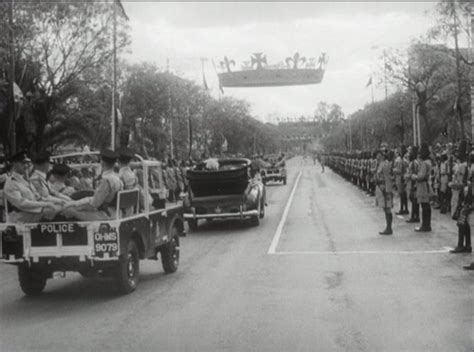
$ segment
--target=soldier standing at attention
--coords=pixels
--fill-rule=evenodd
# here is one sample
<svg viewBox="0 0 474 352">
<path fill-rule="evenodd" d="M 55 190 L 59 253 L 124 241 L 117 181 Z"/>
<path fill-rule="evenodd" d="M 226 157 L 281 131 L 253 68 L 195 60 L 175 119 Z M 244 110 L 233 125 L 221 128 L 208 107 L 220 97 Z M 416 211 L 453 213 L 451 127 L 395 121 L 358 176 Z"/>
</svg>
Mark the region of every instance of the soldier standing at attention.
<svg viewBox="0 0 474 352">
<path fill-rule="evenodd" d="M 377 155 L 378 166 L 376 173 L 376 181 L 377 185 L 376 192 L 376 204 L 384 210 L 386 222 L 386 227 L 384 231 L 379 232 L 380 235 L 392 235 L 392 225 L 393 215 L 391 211 L 393 204 L 393 192 L 392 169 L 393 153 L 389 151 L 384 152 L 378 150 Z"/>
<path fill-rule="evenodd" d="M 412 205 L 411 217 L 405 222 L 410 223 L 417 223 L 420 221 L 419 216 L 419 206 L 418 201 L 416 195 L 416 188 L 417 186 L 416 181 L 413 180 L 413 176 L 415 176 L 418 174 L 419 164 L 418 159 L 417 161 L 418 148 L 417 146 L 413 146 L 409 154 L 409 165 L 407 171 L 405 175 L 405 179 L 407 183 L 407 193 Z"/>
<path fill-rule="evenodd" d="M 428 182 L 432 166 L 430 158 L 430 153 L 428 145 L 423 142 L 420 148 L 419 156 L 421 160 L 419 169 L 417 175 L 412 177 L 412 180 L 416 182 L 416 195 L 418 203 L 421 204 L 422 210 L 422 225 L 414 230 L 420 232 L 431 232 L 431 217 L 430 194 Z"/>
<path fill-rule="evenodd" d="M 97 187 L 92 197 L 87 197 L 70 203 L 66 206 L 72 207 L 64 211 L 65 216 L 77 218 L 82 221 L 107 220 L 115 218 L 116 213 L 117 194 L 123 187 L 122 183 L 118 175 L 114 170 L 115 163 L 118 156 L 114 151 L 108 150 L 104 150 L 101 154 L 101 161 L 102 173 Z"/>
<path fill-rule="evenodd" d="M 138 178 L 132 170 L 130 166 L 130 163 L 133 158 L 135 154 L 132 150 L 126 147 L 122 147 L 117 150 L 118 156 L 119 167 L 119 171 L 118 175 L 123 184 L 123 189 L 126 190 L 137 188 L 138 184 Z"/>
<path fill-rule="evenodd" d="M 10 160 L 12 164 L 11 175 L 6 180 L 4 188 L 4 197 L 8 203 L 9 221 L 13 223 L 32 223 L 40 221 L 43 217 L 50 220 L 57 214 L 56 204 L 49 200 L 41 200 L 40 196 L 26 178 L 27 169 L 30 161 L 25 152 L 20 152 L 12 156 Z"/>
<path fill-rule="evenodd" d="M 449 172 L 449 165 L 447 152 L 446 151 L 441 154 L 441 161 L 439 169 L 440 185 L 439 191 L 440 213 L 443 214 L 447 213 L 449 206 L 448 192 Z"/>
<path fill-rule="evenodd" d="M 404 156 L 406 152 L 406 149 L 403 145 L 400 150 L 401 151 L 397 151 L 397 155 L 394 164 L 393 170 L 395 177 L 395 181 L 397 189 L 400 199 L 400 209 L 397 215 L 404 215 L 409 214 L 408 207 L 408 202 L 406 192 L 406 186 L 404 176 L 406 172 L 406 163 L 404 159 Z"/>
</svg>

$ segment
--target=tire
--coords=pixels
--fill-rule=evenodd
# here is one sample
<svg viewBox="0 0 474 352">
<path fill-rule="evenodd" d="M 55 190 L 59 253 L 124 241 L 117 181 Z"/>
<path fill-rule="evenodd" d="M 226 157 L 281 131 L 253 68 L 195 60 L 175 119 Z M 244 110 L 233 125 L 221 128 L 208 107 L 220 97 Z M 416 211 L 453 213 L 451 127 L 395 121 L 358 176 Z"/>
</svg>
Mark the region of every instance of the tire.
<svg viewBox="0 0 474 352">
<path fill-rule="evenodd" d="M 250 225 L 253 226 L 259 226 L 260 222 L 261 206 L 261 201 L 259 198 L 259 201 L 257 209 L 257 215 L 252 216 L 250 219 Z"/>
<path fill-rule="evenodd" d="M 283 180 L 283 184 L 286 185 L 287 184 L 287 180 L 286 176 Z"/>
<path fill-rule="evenodd" d="M 189 228 L 192 231 L 197 231 L 198 227 L 198 220 L 196 219 L 191 219 L 187 220 Z"/>
<path fill-rule="evenodd" d="M 126 253 L 121 255 L 119 260 L 116 277 L 117 285 L 120 292 L 124 294 L 128 294 L 132 292 L 137 288 L 139 280 L 139 254 L 137 245 L 134 240 L 130 240 L 128 244 Z"/>
<path fill-rule="evenodd" d="M 259 215 L 256 215 L 251 217 L 250 222 L 251 226 L 259 226 L 260 222 L 260 218 Z"/>
<path fill-rule="evenodd" d="M 42 294 L 46 284 L 47 278 L 44 272 L 38 269 L 34 269 L 29 267 L 25 265 L 20 265 L 18 268 L 18 274 L 21 290 L 28 296 L 38 296 Z"/>
<path fill-rule="evenodd" d="M 173 226 L 171 239 L 161 250 L 161 258 L 163 269 L 167 274 L 173 273 L 177 271 L 179 264 L 180 249 L 179 246 L 179 232 L 177 228 Z"/>
<path fill-rule="evenodd" d="M 263 199 L 261 201 L 260 207 L 259 218 L 262 219 L 265 217 L 265 206 L 264 202 L 265 203 Z"/>
</svg>

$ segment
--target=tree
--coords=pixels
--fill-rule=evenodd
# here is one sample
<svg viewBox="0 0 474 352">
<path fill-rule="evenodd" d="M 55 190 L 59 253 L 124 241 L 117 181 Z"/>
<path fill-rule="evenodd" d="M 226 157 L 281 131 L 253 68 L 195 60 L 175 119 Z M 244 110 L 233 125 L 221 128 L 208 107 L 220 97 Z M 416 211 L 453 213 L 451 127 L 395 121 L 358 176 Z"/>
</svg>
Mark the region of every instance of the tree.
<svg viewBox="0 0 474 352">
<path fill-rule="evenodd" d="M 25 96 L 29 96 L 25 103 L 25 107 L 17 129 L 31 132 L 30 136 L 17 142 L 21 147 L 36 150 L 69 140 L 83 141 L 84 131 L 94 129 L 80 116 L 81 108 L 80 103 L 85 101 L 78 96 L 87 90 L 94 92 L 101 90 L 107 74 L 107 66 L 112 54 L 110 48 L 111 38 L 112 6 L 107 4 L 94 2 L 43 2 L 27 1 L 14 4 L 15 60 L 17 68 L 15 80 Z M 119 23 L 118 36 L 118 47 L 121 51 L 129 42 L 125 21 L 121 19 Z M 5 11 L 0 12 L 0 29 L 6 29 Z M 0 50 L 0 62 L 4 63 L 9 61 L 8 54 Z M 8 144 L 7 136 L 2 135 L 2 143 Z M 1 71 L 6 71 L 7 65 L 2 65 Z M 57 137 L 53 139 L 47 137 L 53 134 Z M 6 115 L 1 119 L 5 123 Z M 6 43 L 1 41 L 2 48 Z M 78 128 L 71 129 L 72 125 Z"/>
<path fill-rule="evenodd" d="M 433 142 L 437 135 L 432 123 L 435 116 L 429 114 L 428 108 L 428 104 L 439 94 L 441 90 L 449 85 L 455 75 L 455 67 L 452 58 L 446 54 L 446 47 L 439 45 L 431 45 L 418 41 L 410 46 L 406 54 L 394 52 L 387 53 L 385 70 L 386 68 L 388 75 L 388 79 L 393 83 L 398 84 L 403 86 L 416 95 L 419 113 L 423 123 L 422 133 L 422 139 L 429 143 Z"/>
<path fill-rule="evenodd" d="M 436 9 L 437 15 L 437 23 L 430 31 L 429 36 L 435 39 L 442 39 L 446 41 L 454 41 L 454 51 L 447 51 L 454 54 L 456 66 L 456 87 L 455 108 L 460 125 L 461 131 L 461 135 L 465 137 L 464 119 L 463 112 L 464 104 L 461 103 L 461 99 L 466 93 L 463 88 L 468 80 L 470 67 L 473 65 L 461 51 L 459 42 L 463 35 L 466 39 L 466 48 L 470 47 L 468 42 L 471 36 L 469 19 L 470 9 L 470 2 L 466 1 L 446 0 L 442 0 L 438 2 Z"/>
</svg>

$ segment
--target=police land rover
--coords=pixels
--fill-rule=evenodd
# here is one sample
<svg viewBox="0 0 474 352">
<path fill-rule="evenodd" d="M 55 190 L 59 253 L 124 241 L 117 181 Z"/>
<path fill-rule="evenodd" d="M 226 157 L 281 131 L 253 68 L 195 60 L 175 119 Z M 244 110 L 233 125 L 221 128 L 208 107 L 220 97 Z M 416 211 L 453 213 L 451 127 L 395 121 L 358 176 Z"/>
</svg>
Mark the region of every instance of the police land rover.
<svg viewBox="0 0 474 352">
<path fill-rule="evenodd" d="M 18 275 L 21 288 L 26 295 L 39 295 L 44 290 L 47 280 L 53 277 L 63 276 L 69 271 L 78 272 L 85 277 L 97 276 L 112 277 L 121 293 L 129 293 L 135 290 L 139 282 L 139 265 L 141 259 L 161 260 L 165 273 L 173 273 L 178 269 L 180 248 L 180 235 L 184 235 L 182 204 L 166 202 L 166 194 L 160 162 L 144 160 L 137 155 L 131 165 L 138 179 L 139 185 L 134 189 L 118 192 L 116 202 L 116 217 L 111 220 L 87 221 L 74 221 L 67 218 L 46 222 L 18 224 L 9 221 L 9 204 L 4 200 L 4 222 L 0 223 L 0 246 L 1 262 L 18 266 Z M 97 152 L 56 157 L 56 161 L 65 162 L 74 170 L 88 169 L 91 174 L 100 175 L 100 166 L 97 162 Z"/>
</svg>

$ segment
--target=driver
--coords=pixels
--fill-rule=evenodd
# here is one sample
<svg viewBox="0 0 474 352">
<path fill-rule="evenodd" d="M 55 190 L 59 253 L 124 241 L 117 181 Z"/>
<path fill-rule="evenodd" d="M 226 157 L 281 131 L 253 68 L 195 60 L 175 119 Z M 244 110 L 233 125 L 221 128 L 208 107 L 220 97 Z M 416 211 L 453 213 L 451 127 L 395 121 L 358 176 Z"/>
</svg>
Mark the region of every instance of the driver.
<svg viewBox="0 0 474 352">
<path fill-rule="evenodd" d="M 64 211 L 64 215 L 76 218 L 82 221 L 107 220 L 115 218 L 116 214 L 116 210 L 117 196 L 118 192 L 122 190 L 123 185 L 118 175 L 114 170 L 118 155 L 113 151 L 106 149 L 101 154 L 101 160 L 102 174 L 98 185 L 92 197 L 88 197 L 72 202 L 67 205 L 69 208 Z"/>
</svg>

